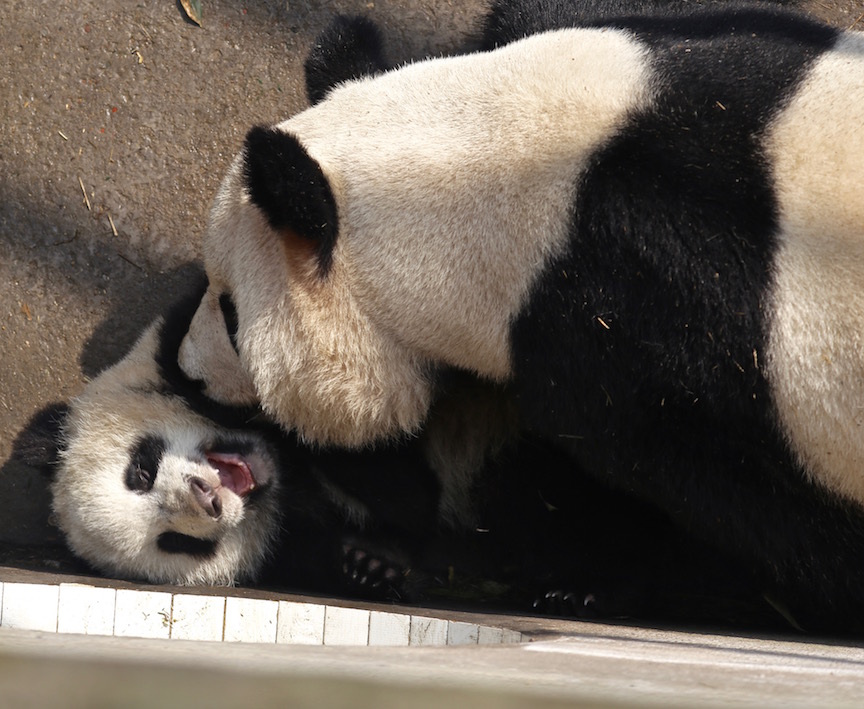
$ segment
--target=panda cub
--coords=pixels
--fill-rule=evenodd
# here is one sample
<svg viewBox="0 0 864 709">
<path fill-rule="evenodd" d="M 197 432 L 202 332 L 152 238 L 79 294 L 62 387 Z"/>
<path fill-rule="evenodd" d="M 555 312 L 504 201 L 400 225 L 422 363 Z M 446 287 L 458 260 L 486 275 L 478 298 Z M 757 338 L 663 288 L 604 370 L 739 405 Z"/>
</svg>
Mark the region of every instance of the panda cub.
<svg viewBox="0 0 864 709">
<path fill-rule="evenodd" d="M 216 196 L 203 246 L 210 287 L 179 350 L 181 367 L 202 380 L 208 396 L 229 405 L 257 401 L 283 428 L 317 444 L 359 447 L 412 434 L 426 424 L 440 372 L 454 367 L 506 387 L 520 428 L 566 454 L 572 470 L 636 497 L 672 518 L 684 533 L 717 545 L 753 569 L 811 628 L 844 628 L 864 610 L 864 440 L 859 434 L 864 384 L 863 324 L 864 144 L 858 125 L 864 98 L 864 38 L 777 8 L 728 4 L 689 8 L 677 4 L 613 16 L 591 11 L 579 19 L 552 3 L 497 2 L 488 23 L 488 51 L 415 63 L 320 90 L 317 104 L 278 125 L 253 128 Z M 228 297 L 239 318 L 235 343 L 250 398 L 234 395 L 224 384 L 232 379 L 219 356 L 218 302 Z M 347 78 L 367 74 L 374 52 L 346 64 Z M 524 38 L 514 17 L 534 17 Z"/>
</svg>

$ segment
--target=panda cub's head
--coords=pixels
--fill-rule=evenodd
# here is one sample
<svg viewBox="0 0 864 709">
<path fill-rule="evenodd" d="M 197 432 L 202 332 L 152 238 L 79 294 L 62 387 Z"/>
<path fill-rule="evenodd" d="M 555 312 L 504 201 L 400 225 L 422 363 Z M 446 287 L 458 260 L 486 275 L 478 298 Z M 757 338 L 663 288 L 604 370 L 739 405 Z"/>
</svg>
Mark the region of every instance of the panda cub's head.
<svg viewBox="0 0 864 709">
<path fill-rule="evenodd" d="M 184 333 L 189 319 L 176 313 L 151 325 L 126 357 L 98 376 L 70 406 L 61 425 L 60 446 L 52 491 L 55 517 L 73 552 L 105 574 L 159 583 L 227 585 L 256 576 L 271 548 L 279 527 L 278 488 L 279 450 L 272 435 L 252 425 L 230 426 L 226 411 L 219 424 L 194 409 L 221 411 L 216 401 L 209 407 L 195 407 L 196 398 L 204 397 L 197 382 L 159 363 L 176 361 L 177 328 Z"/>
</svg>

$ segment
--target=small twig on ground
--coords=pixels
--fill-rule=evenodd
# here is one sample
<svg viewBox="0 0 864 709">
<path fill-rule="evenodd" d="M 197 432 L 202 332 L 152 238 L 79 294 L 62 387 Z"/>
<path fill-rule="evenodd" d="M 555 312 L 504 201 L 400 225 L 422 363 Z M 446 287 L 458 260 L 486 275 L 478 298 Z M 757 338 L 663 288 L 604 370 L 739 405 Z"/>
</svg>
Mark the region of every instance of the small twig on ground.
<svg viewBox="0 0 864 709">
<path fill-rule="evenodd" d="M 88 211 L 92 211 L 91 205 L 84 185 L 82 180 L 79 175 L 78 181 L 84 197 L 84 201 L 88 210 Z"/>
</svg>

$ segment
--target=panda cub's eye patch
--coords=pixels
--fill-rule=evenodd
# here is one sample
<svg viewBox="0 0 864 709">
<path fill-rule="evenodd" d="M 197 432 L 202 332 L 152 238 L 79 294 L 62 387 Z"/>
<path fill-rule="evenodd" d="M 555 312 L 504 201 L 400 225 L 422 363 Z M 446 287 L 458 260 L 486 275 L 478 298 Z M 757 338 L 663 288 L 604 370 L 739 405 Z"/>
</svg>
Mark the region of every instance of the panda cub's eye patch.
<svg viewBox="0 0 864 709">
<path fill-rule="evenodd" d="M 191 556 L 202 558 L 207 558 L 213 556 L 216 550 L 216 542 L 211 540 L 198 538 L 174 532 L 165 532 L 160 535 L 157 540 L 157 545 L 159 549 L 167 553 L 178 554 L 187 554 Z"/>
<path fill-rule="evenodd" d="M 125 473 L 125 484 L 128 489 L 135 492 L 149 492 L 154 485 L 159 465 L 167 447 L 163 438 L 156 436 L 145 436 L 137 441 L 130 451 L 130 461 Z"/>
</svg>

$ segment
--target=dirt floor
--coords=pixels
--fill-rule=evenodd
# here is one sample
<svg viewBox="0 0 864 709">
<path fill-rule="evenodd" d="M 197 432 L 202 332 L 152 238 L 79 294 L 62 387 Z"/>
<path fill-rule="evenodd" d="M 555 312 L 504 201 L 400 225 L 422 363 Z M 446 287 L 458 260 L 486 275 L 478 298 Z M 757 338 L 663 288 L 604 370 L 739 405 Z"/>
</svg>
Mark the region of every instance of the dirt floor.
<svg viewBox="0 0 864 709">
<path fill-rule="evenodd" d="M 207 209 L 222 175 L 250 125 L 277 121 L 305 107 L 301 64 L 314 38 L 335 13 L 367 13 L 384 27 L 392 60 L 454 51 L 474 27 L 486 4 L 480 0 L 203 0 L 203 27 L 189 23 L 174 0 L 4 0 L 0 7 L 0 210 L 0 505 L 0 549 L 58 541 L 49 521 L 46 482 L 37 472 L 9 460 L 16 437 L 37 409 L 77 394 L 89 378 L 124 354 L 143 327 L 180 291 L 195 271 Z M 804 9 L 839 26 L 864 25 L 864 0 L 805 0 Z"/>
</svg>

